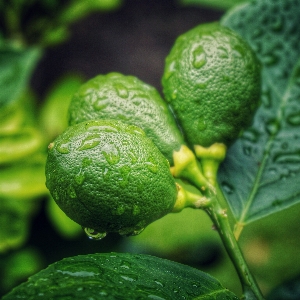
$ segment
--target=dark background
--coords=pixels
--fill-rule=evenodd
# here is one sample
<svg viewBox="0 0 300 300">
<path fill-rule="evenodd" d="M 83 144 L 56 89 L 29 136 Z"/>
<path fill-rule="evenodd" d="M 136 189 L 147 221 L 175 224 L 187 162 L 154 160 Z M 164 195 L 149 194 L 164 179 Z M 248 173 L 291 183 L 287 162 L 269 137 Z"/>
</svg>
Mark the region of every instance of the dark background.
<svg viewBox="0 0 300 300">
<path fill-rule="evenodd" d="M 89 78 L 101 73 L 103 74 L 115 71 L 128 75 L 134 75 L 159 89 L 164 66 L 164 60 L 177 36 L 201 23 L 219 20 L 223 12 L 194 6 L 184 7 L 171 0 L 125 0 L 123 6 L 113 13 L 96 13 L 74 24 L 71 29 L 71 38 L 65 43 L 47 50 L 33 78 L 33 84 L 37 91 L 42 95 L 54 79 L 60 75 L 70 71 L 78 72 Z"/>
</svg>

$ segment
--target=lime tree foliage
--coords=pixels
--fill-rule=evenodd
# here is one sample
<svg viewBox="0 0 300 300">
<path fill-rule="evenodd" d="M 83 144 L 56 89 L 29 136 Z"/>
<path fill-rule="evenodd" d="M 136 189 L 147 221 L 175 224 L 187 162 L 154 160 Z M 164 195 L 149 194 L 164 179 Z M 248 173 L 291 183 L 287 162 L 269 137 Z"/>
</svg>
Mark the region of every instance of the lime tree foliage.
<svg viewBox="0 0 300 300">
<path fill-rule="evenodd" d="M 236 232 L 237 237 L 244 226 L 267 215 L 299 203 L 300 199 L 298 180 L 300 158 L 299 153 L 299 138 L 300 112 L 299 101 L 300 89 L 299 85 L 300 65 L 300 25 L 297 21 L 300 1 L 256 1 L 239 6 L 226 14 L 221 21 L 222 25 L 231 28 L 240 34 L 249 44 L 255 52 L 262 65 L 262 84 L 261 105 L 255 116 L 253 124 L 229 150 L 225 161 L 219 173 L 219 181 L 232 209 L 237 223 Z"/>
</svg>

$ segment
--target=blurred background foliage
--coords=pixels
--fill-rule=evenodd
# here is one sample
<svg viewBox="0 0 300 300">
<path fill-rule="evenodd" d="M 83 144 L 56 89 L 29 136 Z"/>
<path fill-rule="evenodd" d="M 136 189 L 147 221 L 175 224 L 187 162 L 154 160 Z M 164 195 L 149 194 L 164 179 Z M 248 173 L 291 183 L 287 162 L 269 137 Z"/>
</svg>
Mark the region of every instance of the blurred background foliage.
<svg viewBox="0 0 300 300">
<path fill-rule="evenodd" d="M 240 288 L 234 269 L 224 250 L 218 235 L 205 213 L 188 209 L 178 214 L 171 214 L 153 223 L 139 236 L 126 238 L 113 234 L 100 241 L 91 241 L 83 233 L 81 227 L 66 217 L 51 198 L 45 186 L 44 168 L 48 144 L 67 127 L 67 108 L 72 95 L 85 80 L 98 74 L 115 71 L 136 76 L 161 90 L 160 80 L 164 66 L 164 60 L 177 36 L 198 24 L 218 20 L 229 7 L 244 1 L 232 0 L 179 0 L 175 1 L 141 0 L 5 0 L 0 2 L 0 296 L 47 265 L 65 257 L 81 254 L 114 251 L 152 254 L 196 267 L 211 274 L 220 280 L 224 286 L 239 294 Z M 300 206 L 298 205 L 249 225 L 245 230 L 240 241 L 247 260 L 263 291 L 268 293 L 281 283 L 297 277 L 300 272 L 300 262 L 294 258 L 300 246 L 299 233 L 299 222 Z M 291 287 L 295 290 L 300 283 L 296 279 Z M 282 299 L 288 299 L 287 288 Z"/>
</svg>

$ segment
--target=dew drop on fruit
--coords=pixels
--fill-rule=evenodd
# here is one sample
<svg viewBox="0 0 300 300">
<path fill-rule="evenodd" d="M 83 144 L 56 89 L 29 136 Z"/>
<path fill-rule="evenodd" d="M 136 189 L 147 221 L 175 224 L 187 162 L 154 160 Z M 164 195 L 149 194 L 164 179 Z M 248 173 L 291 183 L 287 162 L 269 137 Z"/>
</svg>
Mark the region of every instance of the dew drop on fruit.
<svg viewBox="0 0 300 300">
<path fill-rule="evenodd" d="M 169 65 L 167 70 L 166 70 L 164 75 L 166 79 L 168 79 L 175 73 L 176 69 L 176 61 L 172 61 Z"/>
<path fill-rule="evenodd" d="M 120 159 L 120 155 L 118 147 L 113 144 L 105 144 L 102 148 L 102 153 L 104 156 L 107 162 L 111 165 L 117 164 L 118 163 Z"/>
<path fill-rule="evenodd" d="M 68 195 L 71 197 L 69 198 L 75 199 L 77 196 L 76 192 L 73 186 L 69 186 L 68 191 Z"/>
<path fill-rule="evenodd" d="M 89 239 L 96 240 L 100 240 L 104 238 L 107 234 L 106 232 L 99 232 L 93 229 L 89 228 L 84 228 L 84 232 L 85 232 Z"/>
<path fill-rule="evenodd" d="M 149 171 L 155 174 L 158 172 L 158 166 L 156 162 L 153 158 L 150 157 L 150 159 L 149 157 L 147 162 L 145 162 L 145 164 L 146 166 Z"/>
<path fill-rule="evenodd" d="M 193 61 L 192 63 L 194 67 L 198 69 L 202 67 L 206 64 L 206 54 L 202 46 L 198 46 L 193 52 Z"/>
<path fill-rule="evenodd" d="M 81 169 L 79 173 L 75 175 L 75 182 L 79 185 L 81 185 L 84 181 L 85 177 L 82 171 Z"/>
<path fill-rule="evenodd" d="M 70 153 L 69 147 L 69 143 L 64 143 L 57 145 L 57 147 L 56 148 L 58 152 L 62 154 L 66 154 Z"/>
<path fill-rule="evenodd" d="M 100 99 L 94 103 L 93 106 L 97 111 L 105 109 L 108 105 L 109 104 L 106 100 L 105 102 L 105 99 Z"/>
<path fill-rule="evenodd" d="M 92 149 L 98 145 L 99 145 L 100 141 L 99 136 L 88 136 L 83 140 L 81 144 L 78 148 L 79 151 Z"/>
<path fill-rule="evenodd" d="M 128 91 L 126 87 L 123 84 L 117 83 L 115 84 L 114 85 L 114 86 L 116 89 L 118 96 L 122 98 L 127 98 L 128 96 Z"/>
<path fill-rule="evenodd" d="M 202 131 L 206 129 L 207 127 L 207 126 L 206 122 L 204 118 L 199 118 L 197 122 L 197 129 L 200 131 Z"/>
<path fill-rule="evenodd" d="M 279 131 L 280 127 L 280 125 L 278 121 L 274 119 L 275 120 L 271 120 L 268 122 L 267 123 L 265 127 L 266 130 L 269 135 L 274 135 Z"/>
</svg>

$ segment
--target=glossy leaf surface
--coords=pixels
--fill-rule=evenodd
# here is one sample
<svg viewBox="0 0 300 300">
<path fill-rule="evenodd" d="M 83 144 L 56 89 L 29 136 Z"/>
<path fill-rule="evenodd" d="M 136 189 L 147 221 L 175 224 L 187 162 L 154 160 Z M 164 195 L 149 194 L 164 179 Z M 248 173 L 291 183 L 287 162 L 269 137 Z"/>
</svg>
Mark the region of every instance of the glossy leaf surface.
<svg viewBox="0 0 300 300">
<path fill-rule="evenodd" d="M 219 181 L 225 195 L 229 202 L 240 229 L 248 223 L 300 202 L 299 176 L 300 172 L 300 63 L 300 31 L 299 14 L 300 0 L 287 0 L 283 1 L 269 0 L 260 0 L 245 4 L 237 7 L 224 16 L 221 22 L 223 26 L 228 26 L 245 38 L 256 53 L 262 64 L 262 88 L 261 105 L 254 118 L 253 126 L 244 132 L 242 136 L 228 151 L 228 156 L 220 170 Z"/>
<path fill-rule="evenodd" d="M 174 300 L 179 299 L 222 299 L 227 300 L 239 298 L 221 286 L 217 280 L 210 276 L 196 269 L 163 259 L 145 255 L 108 253 L 106 254 L 96 254 L 73 257 L 64 259 L 51 265 L 44 270 L 31 277 L 28 282 L 21 285 L 5 296 L 2 300 L 15 299 L 97 299 L 170 299 Z"/>
</svg>

